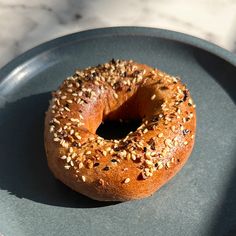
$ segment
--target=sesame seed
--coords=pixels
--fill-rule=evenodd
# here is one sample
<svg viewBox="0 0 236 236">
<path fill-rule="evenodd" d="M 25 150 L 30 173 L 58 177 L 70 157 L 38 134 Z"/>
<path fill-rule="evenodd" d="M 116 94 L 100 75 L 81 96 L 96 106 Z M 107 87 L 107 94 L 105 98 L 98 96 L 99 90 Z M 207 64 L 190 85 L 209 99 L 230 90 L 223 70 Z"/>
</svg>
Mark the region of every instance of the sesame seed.
<svg viewBox="0 0 236 236">
<path fill-rule="evenodd" d="M 157 169 L 159 170 L 163 168 L 163 166 L 162 162 L 159 162 L 157 163 L 158 165 Z"/>
<path fill-rule="evenodd" d="M 129 160 L 131 159 L 131 153 L 128 153 L 126 157 L 128 161 Z"/>
<path fill-rule="evenodd" d="M 156 96 L 154 93 L 151 98 L 151 100 L 153 100 L 157 97 Z"/>
<path fill-rule="evenodd" d="M 105 185 L 105 183 L 103 179 L 99 179 L 99 184 L 103 186 Z"/>
<path fill-rule="evenodd" d="M 62 127 L 60 127 L 57 131 L 57 132 L 61 133 L 62 131 Z"/>
<path fill-rule="evenodd" d="M 150 151 L 146 151 L 145 154 L 146 158 L 150 159 L 151 157 L 151 152 Z"/>
<path fill-rule="evenodd" d="M 162 151 L 162 155 L 165 156 L 166 156 L 167 152 L 169 151 L 169 147 L 167 145 Z"/>
<path fill-rule="evenodd" d="M 56 118 L 53 118 L 53 121 L 58 124 L 60 124 L 60 120 L 59 122 Z"/>
<path fill-rule="evenodd" d="M 64 168 L 68 170 L 71 166 L 67 165 L 65 165 Z"/>
<path fill-rule="evenodd" d="M 187 135 L 190 131 L 187 129 L 185 129 L 181 132 L 183 132 L 183 135 Z"/>
<path fill-rule="evenodd" d="M 172 147 L 172 143 L 171 139 L 166 139 L 164 142 L 166 146 L 171 147 Z"/>
<path fill-rule="evenodd" d="M 118 95 L 119 94 L 115 93 L 113 94 L 116 99 L 118 99 Z"/>
<path fill-rule="evenodd" d="M 50 126 L 50 132 L 51 134 L 54 130 L 55 126 L 51 125 L 53 126 Z"/>
<path fill-rule="evenodd" d="M 77 82 L 76 81 L 75 85 L 78 89 L 80 86 L 81 85 Z"/>
<path fill-rule="evenodd" d="M 67 159 L 67 156 L 64 155 L 59 158 L 63 160 Z"/>
<path fill-rule="evenodd" d="M 169 168 L 170 168 L 170 166 L 171 162 L 169 160 L 166 164 L 166 167 Z"/>
<path fill-rule="evenodd" d="M 88 168 L 91 169 L 93 168 L 93 162 L 91 161 L 89 162 L 88 163 Z"/>
<path fill-rule="evenodd" d="M 189 143 L 186 141 L 185 140 L 184 145 L 187 145 Z"/>
<path fill-rule="evenodd" d="M 86 177 L 85 176 L 81 176 L 83 182 L 86 182 Z"/>
<path fill-rule="evenodd" d="M 130 178 L 126 178 L 124 181 L 125 185 L 126 184 L 130 182 Z"/>
<path fill-rule="evenodd" d="M 72 159 L 76 157 L 77 155 L 78 154 L 74 152 L 71 156 Z"/>
<path fill-rule="evenodd" d="M 148 160 L 145 160 L 145 163 L 149 166 L 153 166 L 154 165 L 152 161 Z"/>
<path fill-rule="evenodd" d="M 75 118 L 71 118 L 69 119 L 73 122 L 80 122 L 80 120 Z"/>
<path fill-rule="evenodd" d="M 57 98 L 56 102 L 58 106 L 60 106 L 60 102 Z"/>
<path fill-rule="evenodd" d="M 158 136 L 159 138 L 163 137 L 163 133 L 159 133 Z"/>
<path fill-rule="evenodd" d="M 171 118 L 167 116 L 166 115 L 165 120 L 170 121 L 171 121 Z"/>
<path fill-rule="evenodd" d="M 69 144 L 68 142 L 64 142 L 62 145 L 63 147 L 68 148 Z"/>
<path fill-rule="evenodd" d="M 84 165 L 81 161 L 78 166 L 80 170 L 82 168 L 83 168 Z"/>
<path fill-rule="evenodd" d="M 172 77 L 173 82 L 176 83 L 178 82 L 178 79 L 174 77 Z"/>
<path fill-rule="evenodd" d="M 71 100 L 66 100 L 67 102 L 71 104 L 72 103 L 74 102 Z"/>
<path fill-rule="evenodd" d="M 148 131 L 147 127 L 146 129 L 143 130 L 143 134 L 147 133 Z"/>
<path fill-rule="evenodd" d="M 135 161 L 136 160 L 136 156 L 133 152 L 131 155 L 131 159 Z"/>
</svg>

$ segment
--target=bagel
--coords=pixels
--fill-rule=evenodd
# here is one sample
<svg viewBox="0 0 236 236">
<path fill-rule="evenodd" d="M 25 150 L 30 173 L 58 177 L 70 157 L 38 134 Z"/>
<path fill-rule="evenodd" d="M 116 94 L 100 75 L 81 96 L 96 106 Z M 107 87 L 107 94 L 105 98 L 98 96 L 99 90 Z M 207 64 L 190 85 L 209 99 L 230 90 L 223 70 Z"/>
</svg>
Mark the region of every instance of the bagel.
<svg viewBox="0 0 236 236">
<path fill-rule="evenodd" d="M 166 73 L 143 64 L 131 61 L 113 59 L 109 62 L 95 67 L 90 67 L 83 70 L 76 70 L 75 74 L 64 81 L 57 91 L 52 93 L 53 97 L 45 117 L 45 124 L 44 139 L 48 165 L 55 177 L 74 190 L 93 199 L 104 201 L 124 201 L 144 198 L 150 196 L 175 175 L 186 162 L 193 148 L 196 125 L 196 118 L 195 107 L 189 91 L 179 78 L 171 76 Z M 101 123 L 106 120 L 141 120 L 141 124 L 136 131 L 128 133 L 126 137 L 118 140 L 114 139 L 109 140 L 97 135 L 96 132 Z"/>
</svg>

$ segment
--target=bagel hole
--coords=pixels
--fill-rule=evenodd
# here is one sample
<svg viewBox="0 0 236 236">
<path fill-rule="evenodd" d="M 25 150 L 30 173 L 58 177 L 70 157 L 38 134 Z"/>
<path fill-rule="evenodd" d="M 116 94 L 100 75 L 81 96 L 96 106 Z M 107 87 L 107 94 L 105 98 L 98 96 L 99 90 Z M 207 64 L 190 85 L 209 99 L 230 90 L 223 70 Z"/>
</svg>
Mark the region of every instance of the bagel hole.
<svg viewBox="0 0 236 236">
<path fill-rule="evenodd" d="M 114 139 L 121 139 L 127 136 L 131 131 L 133 132 L 137 130 L 137 128 L 142 124 L 141 119 L 137 119 L 135 120 L 124 120 L 126 121 L 118 120 L 105 120 L 98 128 L 96 132 L 96 134 L 104 138 L 109 140 Z"/>
</svg>

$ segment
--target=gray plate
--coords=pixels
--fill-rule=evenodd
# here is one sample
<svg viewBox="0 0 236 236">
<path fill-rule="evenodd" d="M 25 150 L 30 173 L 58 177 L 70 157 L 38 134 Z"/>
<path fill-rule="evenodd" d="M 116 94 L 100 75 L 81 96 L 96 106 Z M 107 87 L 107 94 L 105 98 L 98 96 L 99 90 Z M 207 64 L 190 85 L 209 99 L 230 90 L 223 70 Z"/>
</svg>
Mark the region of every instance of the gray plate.
<svg viewBox="0 0 236 236">
<path fill-rule="evenodd" d="M 196 38 L 175 32 L 146 28 L 125 27 L 93 30 L 69 35 L 41 45 L 29 51 L 17 58 L 0 70 L 0 231 L 4 236 L 39 235 L 224 235 L 236 235 L 236 111 L 235 107 L 236 97 L 235 77 L 236 73 L 236 56 L 214 45 Z M 198 124 L 195 148 L 188 163 L 176 177 L 150 198 L 143 200 L 115 204 L 98 202 L 89 199 L 72 191 L 53 178 L 47 167 L 43 144 L 43 127 L 44 113 L 47 109 L 51 91 L 56 89 L 59 84 L 78 67 L 82 68 L 104 62 L 114 57 L 122 59 L 133 59 L 146 64 L 157 67 L 174 75 L 181 76 L 189 88 L 197 105 Z"/>
</svg>

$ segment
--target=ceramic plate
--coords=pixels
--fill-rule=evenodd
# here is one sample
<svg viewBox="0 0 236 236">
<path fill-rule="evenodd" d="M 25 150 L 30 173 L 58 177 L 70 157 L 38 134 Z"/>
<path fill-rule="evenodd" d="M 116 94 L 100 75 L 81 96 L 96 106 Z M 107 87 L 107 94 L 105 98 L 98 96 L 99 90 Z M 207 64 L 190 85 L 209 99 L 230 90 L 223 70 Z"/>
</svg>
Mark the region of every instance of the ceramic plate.
<svg viewBox="0 0 236 236">
<path fill-rule="evenodd" d="M 157 29 L 129 27 L 90 30 L 59 38 L 41 45 L 27 52 L 14 60 L 0 70 L 0 235 L 8 236 L 49 235 L 173 235 L 236 235 L 236 111 L 235 107 L 236 97 L 235 77 L 236 73 L 236 56 L 225 50 L 207 42 L 190 36 L 174 32 Z M 51 91 L 56 89 L 61 82 L 77 68 L 83 68 L 105 62 L 112 58 L 131 59 L 156 67 L 169 73 L 181 77 L 190 90 L 197 106 L 197 131 L 195 148 L 188 162 L 179 174 L 151 197 L 142 200 L 113 204 L 94 201 L 72 191 L 54 178 L 48 169 L 45 156 L 43 141 L 44 114 L 48 107 Z"/>
</svg>

